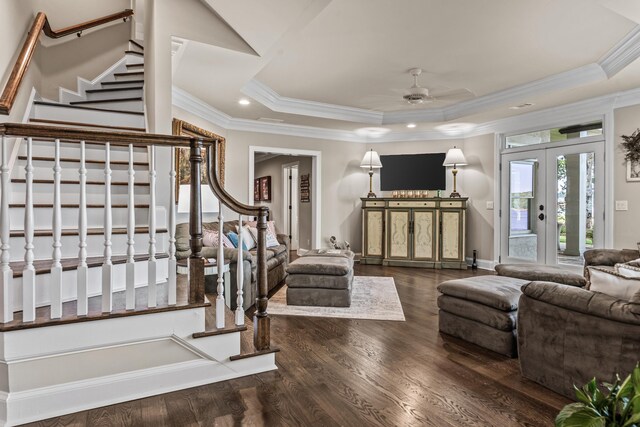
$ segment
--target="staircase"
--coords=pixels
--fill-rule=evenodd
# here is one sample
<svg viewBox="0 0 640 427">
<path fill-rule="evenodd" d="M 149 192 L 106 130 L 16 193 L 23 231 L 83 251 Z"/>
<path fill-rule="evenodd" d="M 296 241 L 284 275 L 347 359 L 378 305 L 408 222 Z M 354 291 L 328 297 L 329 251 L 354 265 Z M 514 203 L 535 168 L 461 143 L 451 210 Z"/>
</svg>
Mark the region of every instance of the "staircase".
<svg viewBox="0 0 640 427">
<path fill-rule="evenodd" d="M 35 98 L 27 124 L 0 124 L 2 162 L 0 212 L 0 425 L 13 425 L 275 369 L 275 349 L 269 347 L 269 321 L 266 311 L 266 210 L 242 205 L 231 198 L 218 183 L 214 162 L 218 143 L 215 139 L 146 134 L 144 110 L 144 51 L 141 44 L 131 40 L 123 58 L 93 81 L 79 79 L 76 92 L 60 88 L 58 101 Z M 175 171 L 164 177 L 155 170 L 156 146 L 191 147 L 191 167 L 200 177 L 202 145 L 210 150 L 209 164 L 211 187 L 221 202 L 242 215 L 259 217 L 259 302 L 254 324 L 247 327 L 241 307 L 234 314 L 224 304 L 224 277 L 218 276 L 218 295 L 204 296 L 204 262 L 200 255 L 202 240 L 199 182 L 192 180 L 192 230 L 189 275 L 176 275 L 175 244 Z M 157 187 L 172 194 L 169 209 L 155 205 Z M 241 302 L 243 273 L 238 274 L 239 296 Z M 225 263 L 220 251 L 218 265 Z"/>
</svg>

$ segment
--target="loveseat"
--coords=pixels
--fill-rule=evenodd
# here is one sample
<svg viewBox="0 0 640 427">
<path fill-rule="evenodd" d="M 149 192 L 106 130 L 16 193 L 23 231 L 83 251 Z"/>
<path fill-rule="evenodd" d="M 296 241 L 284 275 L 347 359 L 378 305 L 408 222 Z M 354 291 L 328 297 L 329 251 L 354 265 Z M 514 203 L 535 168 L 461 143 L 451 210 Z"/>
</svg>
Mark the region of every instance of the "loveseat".
<svg viewBox="0 0 640 427">
<path fill-rule="evenodd" d="M 289 239 L 287 235 L 277 233 L 278 246 L 267 248 L 268 291 L 270 291 L 284 281 L 289 260 Z M 243 309 L 246 310 L 254 304 L 257 293 L 257 253 L 255 249 L 249 251 L 243 250 L 244 297 Z M 223 248 L 225 261 L 230 263 L 230 281 L 229 294 L 226 299 L 230 302 L 229 306 L 233 310 L 237 307 L 236 303 L 237 283 L 237 271 L 238 249 L 230 248 Z M 176 226 L 176 256 L 178 260 L 188 258 L 191 254 L 189 243 L 189 223 L 181 223 Z M 202 247 L 202 257 L 218 259 L 218 247 Z M 235 232 L 239 220 L 224 222 L 222 233 Z M 218 231 L 218 222 L 203 223 L 203 230 Z M 206 293 L 215 293 L 215 289 L 206 289 Z"/>
<path fill-rule="evenodd" d="M 640 360 L 640 291 L 629 300 L 621 300 L 606 294 L 552 282 L 534 281 L 522 286 L 517 318 L 518 352 L 523 376 L 570 398 L 575 398 L 574 384 L 580 386 L 595 377 L 600 381 L 613 382 L 616 373 L 626 376 Z M 633 250 L 591 250 L 585 252 L 585 272 L 589 266 L 608 267 L 640 258 L 640 252 Z"/>
</svg>

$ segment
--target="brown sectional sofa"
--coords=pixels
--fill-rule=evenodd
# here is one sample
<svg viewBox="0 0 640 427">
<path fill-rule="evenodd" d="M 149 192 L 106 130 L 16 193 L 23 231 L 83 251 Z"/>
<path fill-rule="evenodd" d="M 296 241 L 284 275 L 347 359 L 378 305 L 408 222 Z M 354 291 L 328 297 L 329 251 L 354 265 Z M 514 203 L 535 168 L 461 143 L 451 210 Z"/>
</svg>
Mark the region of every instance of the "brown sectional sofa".
<svg viewBox="0 0 640 427">
<path fill-rule="evenodd" d="M 278 234 L 277 238 L 280 245 L 267 249 L 267 275 L 269 292 L 285 280 L 289 259 L 289 240 L 287 235 Z M 256 249 L 249 251 L 243 251 L 244 295 L 243 309 L 247 310 L 254 304 L 257 293 L 257 260 Z M 227 299 L 230 303 L 230 307 L 233 311 L 237 307 L 236 303 L 237 283 L 237 269 L 238 249 L 223 248 L 225 261 L 230 262 L 230 294 Z M 176 259 L 184 259 L 191 255 L 189 244 L 189 223 L 184 223 L 176 225 Z M 208 247 L 203 247 L 202 254 L 205 258 L 218 258 L 218 248 Z M 224 221 L 223 232 L 235 231 L 239 221 Z M 203 229 L 218 231 L 218 222 L 203 223 Z M 215 289 L 206 289 L 207 293 L 215 293 Z"/>
</svg>

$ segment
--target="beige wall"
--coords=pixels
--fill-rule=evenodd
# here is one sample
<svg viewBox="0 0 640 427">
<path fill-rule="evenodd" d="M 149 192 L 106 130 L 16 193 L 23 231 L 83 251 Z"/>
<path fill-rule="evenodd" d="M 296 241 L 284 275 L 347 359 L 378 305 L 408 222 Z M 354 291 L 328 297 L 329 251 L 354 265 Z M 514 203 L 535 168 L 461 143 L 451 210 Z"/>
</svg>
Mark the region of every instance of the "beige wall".
<svg viewBox="0 0 640 427">
<path fill-rule="evenodd" d="M 620 144 L 622 142 L 621 135 L 630 135 L 640 127 L 640 105 L 614 110 L 614 141 L 615 145 L 614 168 L 614 174 L 615 200 L 628 200 L 628 211 L 614 211 L 614 248 L 636 248 L 640 238 L 640 182 L 626 182 L 626 163 L 624 159 L 624 152 Z"/>
<path fill-rule="evenodd" d="M 284 208 L 285 195 L 283 192 L 283 165 L 297 162 L 299 176 L 307 174 L 312 175 L 312 158 L 308 156 L 294 156 L 282 155 L 255 164 L 254 175 L 256 178 L 264 176 L 271 176 L 272 194 L 272 198 L 270 203 L 261 202 L 265 205 L 269 207 L 272 214 L 272 219 L 276 221 L 276 226 L 280 232 L 286 232 L 285 225 L 285 217 L 288 213 Z M 311 201 L 307 203 L 300 202 L 300 197 L 295 201 L 298 207 L 298 235 L 299 247 L 307 249 L 311 247 L 313 197 L 311 197 Z"/>
</svg>

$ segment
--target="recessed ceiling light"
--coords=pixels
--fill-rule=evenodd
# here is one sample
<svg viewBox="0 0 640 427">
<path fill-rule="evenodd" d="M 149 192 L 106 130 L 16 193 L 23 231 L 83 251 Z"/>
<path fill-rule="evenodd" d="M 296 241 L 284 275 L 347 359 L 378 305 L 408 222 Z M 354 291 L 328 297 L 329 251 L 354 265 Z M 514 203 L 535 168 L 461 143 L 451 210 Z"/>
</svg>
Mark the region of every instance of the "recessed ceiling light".
<svg viewBox="0 0 640 427">
<path fill-rule="evenodd" d="M 415 128 L 416 126 L 416 124 L 414 123 L 409 123 L 405 126 L 408 128 Z"/>
<path fill-rule="evenodd" d="M 476 125 L 472 123 L 452 123 L 436 126 L 435 129 L 447 135 L 453 136 L 465 134 L 475 128 Z"/>
<path fill-rule="evenodd" d="M 247 99 L 243 98 L 238 101 L 239 104 L 245 106 L 250 104 L 251 102 Z"/>
<path fill-rule="evenodd" d="M 509 109 L 516 110 L 530 107 L 534 105 L 534 103 L 531 103 L 527 102 L 518 105 L 509 107 Z"/>
</svg>

